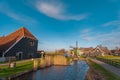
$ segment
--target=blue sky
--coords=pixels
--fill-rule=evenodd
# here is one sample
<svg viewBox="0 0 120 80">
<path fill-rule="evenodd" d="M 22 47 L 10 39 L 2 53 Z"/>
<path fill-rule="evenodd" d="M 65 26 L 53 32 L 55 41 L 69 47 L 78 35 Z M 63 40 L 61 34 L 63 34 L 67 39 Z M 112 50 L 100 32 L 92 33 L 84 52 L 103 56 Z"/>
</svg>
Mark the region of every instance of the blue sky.
<svg viewBox="0 0 120 80">
<path fill-rule="evenodd" d="M 116 46 L 120 47 L 120 0 L 0 0 L 0 36 L 7 35 L 23 26 L 24 26 L 39 39 L 38 49 L 41 50 L 41 49 L 48 50 L 52 50 L 65 48 L 66 49 L 70 49 L 69 46 L 75 46 L 76 39 L 79 43 L 79 47 L 94 47 L 100 44 L 104 46 L 106 46 L 111 49 L 116 47 Z"/>
</svg>

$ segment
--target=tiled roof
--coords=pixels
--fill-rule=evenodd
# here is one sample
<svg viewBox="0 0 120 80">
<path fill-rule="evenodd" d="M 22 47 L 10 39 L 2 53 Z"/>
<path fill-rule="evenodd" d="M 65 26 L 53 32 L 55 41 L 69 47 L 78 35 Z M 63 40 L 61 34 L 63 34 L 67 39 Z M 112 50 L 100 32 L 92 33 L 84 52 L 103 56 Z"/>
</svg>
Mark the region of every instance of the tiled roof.
<svg viewBox="0 0 120 80">
<path fill-rule="evenodd" d="M 5 51 L 17 41 L 21 39 L 23 36 L 29 38 L 33 39 L 34 40 L 38 40 L 25 28 L 23 27 L 21 28 L 7 36 L 1 37 L 0 38 L 0 52 L 4 52 Z"/>
<path fill-rule="evenodd" d="M 92 50 L 90 51 L 92 52 L 96 52 L 96 49 L 100 49 L 100 51 L 104 52 L 106 54 L 110 54 L 111 52 L 107 47 L 99 46 L 98 46 Z"/>
<path fill-rule="evenodd" d="M 88 48 L 79 48 L 79 50 L 84 52 L 84 54 L 87 54 L 94 48 L 90 47 Z"/>
</svg>

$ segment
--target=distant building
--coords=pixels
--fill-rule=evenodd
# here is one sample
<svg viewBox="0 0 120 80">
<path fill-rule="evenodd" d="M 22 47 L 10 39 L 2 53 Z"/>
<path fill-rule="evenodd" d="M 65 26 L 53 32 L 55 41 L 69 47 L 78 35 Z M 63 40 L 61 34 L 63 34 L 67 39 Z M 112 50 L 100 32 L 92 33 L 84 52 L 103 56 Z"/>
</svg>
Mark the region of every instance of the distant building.
<svg viewBox="0 0 120 80">
<path fill-rule="evenodd" d="M 119 56 L 120 56 L 120 48 L 116 48 L 115 50 L 111 50 L 112 54 L 112 55 Z"/>
<path fill-rule="evenodd" d="M 106 47 L 101 46 L 97 46 L 97 47 L 91 50 L 89 54 L 89 56 L 99 56 L 110 55 L 111 53 L 111 51 Z"/>
<path fill-rule="evenodd" d="M 41 58 L 45 57 L 46 54 L 44 50 L 40 50 L 38 51 L 37 52 L 38 56 Z"/>
<path fill-rule="evenodd" d="M 79 48 L 79 49 L 83 54 L 85 56 L 89 56 L 89 54 L 91 51 L 91 50 L 95 49 L 93 47 L 85 48 L 81 48 L 83 47 Z"/>
<path fill-rule="evenodd" d="M 66 53 L 66 50 L 64 49 L 58 49 L 60 50 L 55 50 L 55 53 L 58 54 L 62 54 Z"/>
<path fill-rule="evenodd" d="M 74 57 L 78 57 L 83 55 L 83 52 L 80 50 L 76 48 L 74 48 L 70 50 L 69 53 L 70 55 Z"/>
<path fill-rule="evenodd" d="M 8 57 L 13 57 L 13 56 L 17 58 L 15 59 L 22 60 L 20 59 L 25 59 L 37 57 L 37 50 L 38 42 L 37 38 L 32 35 L 26 28 L 23 27 L 18 30 L 14 32 L 7 36 L 0 37 L 0 56 L 1 58 Z"/>
</svg>

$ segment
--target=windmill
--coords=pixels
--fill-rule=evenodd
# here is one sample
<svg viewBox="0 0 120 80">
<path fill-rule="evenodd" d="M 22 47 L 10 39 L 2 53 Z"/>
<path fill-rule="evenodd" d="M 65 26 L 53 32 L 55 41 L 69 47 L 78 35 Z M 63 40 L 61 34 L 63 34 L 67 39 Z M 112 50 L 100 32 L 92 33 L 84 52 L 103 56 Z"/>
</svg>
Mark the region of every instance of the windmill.
<svg viewBox="0 0 120 80">
<path fill-rule="evenodd" d="M 76 41 L 76 47 L 70 46 L 70 48 L 78 48 L 78 41 Z"/>
<path fill-rule="evenodd" d="M 78 45 L 78 41 L 76 41 L 76 47 L 71 46 L 69 47 L 73 49 L 74 56 L 75 58 L 78 57 L 79 52 Z"/>
</svg>

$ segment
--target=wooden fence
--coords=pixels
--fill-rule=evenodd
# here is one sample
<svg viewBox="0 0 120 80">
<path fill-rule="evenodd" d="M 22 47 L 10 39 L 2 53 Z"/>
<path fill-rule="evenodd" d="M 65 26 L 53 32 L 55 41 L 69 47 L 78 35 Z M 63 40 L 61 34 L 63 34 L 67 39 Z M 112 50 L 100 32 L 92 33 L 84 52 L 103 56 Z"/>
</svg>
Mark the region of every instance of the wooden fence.
<svg viewBox="0 0 120 80">
<path fill-rule="evenodd" d="M 114 59 L 102 58 L 98 57 L 95 59 L 102 61 L 106 63 L 114 66 L 118 68 L 120 68 L 120 59 Z"/>
</svg>

